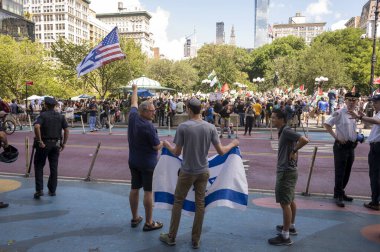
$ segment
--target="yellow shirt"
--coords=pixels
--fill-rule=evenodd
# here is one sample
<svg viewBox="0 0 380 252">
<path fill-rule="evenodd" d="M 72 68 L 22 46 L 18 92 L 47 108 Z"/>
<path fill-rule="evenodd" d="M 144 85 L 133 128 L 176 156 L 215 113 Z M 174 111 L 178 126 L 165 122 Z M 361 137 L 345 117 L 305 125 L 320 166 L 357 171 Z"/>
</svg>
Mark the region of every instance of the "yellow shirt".
<svg viewBox="0 0 380 252">
<path fill-rule="evenodd" d="M 257 116 L 261 115 L 262 109 L 262 108 L 261 104 L 257 103 L 256 102 L 253 106 L 255 113 L 256 117 Z"/>
</svg>

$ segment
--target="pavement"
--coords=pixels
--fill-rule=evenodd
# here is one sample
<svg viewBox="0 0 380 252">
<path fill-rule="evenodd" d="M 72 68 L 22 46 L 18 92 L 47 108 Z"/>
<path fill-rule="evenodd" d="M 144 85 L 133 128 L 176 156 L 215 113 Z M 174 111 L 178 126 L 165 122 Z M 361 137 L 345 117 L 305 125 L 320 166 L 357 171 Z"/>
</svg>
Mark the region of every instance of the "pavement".
<svg viewBox="0 0 380 252">
<path fill-rule="evenodd" d="M 68 145 L 60 160 L 60 176 L 56 197 L 44 196 L 39 200 L 33 200 L 34 186 L 33 170 L 30 177 L 25 177 L 25 139 L 33 136 L 27 129 L 10 136 L 8 140 L 19 148 L 21 158 L 12 164 L 0 164 L 0 200 L 11 204 L 8 208 L 0 209 L 0 252 L 17 251 L 92 251 L 191 251 L 191 229 L 193 217 L 182 216 L 176 247 L 169 247 L 158 240 L 160 232 L 167 232 L 170 221 L 170 211 L 158 209 L 154 209 L 154 219 L 164 222 L 164 229 L 150 232 L 142 232 L 142 225 L 136 228 L 129 227 L 131 217 L 128 199 L 130 188 L 130 177 L 126 162 L 128 150 L 125 128 L 115 128 L 111 136 L 107 131 L 86 134 L 82 134 L 81 128 L 73 128 Z M 251 137 L 238 135 L 244 159 L 248 161 L 246 172 L 250 190 L 247 211 L 242 211 L 221 207 L 210 209 L 205 216 L 200 251 L 356 251 L 380 251 L 380 212 L 364 208 L 363 203 L 368 201 L 369 191 L 368 166 L 365 159 L 369 149 L 366 144 L 359 145 L 353 171 L 347 190 L 348 194 L 355 196 L 355 200 L 344 208 L 337 208 L 331 197 L 333 184 L 331 142 L 331 138 L 318 128 L 310 129 L 311 139 L 324 151 L 317 155 L 316 165 L 311 186 L 311 196 L 301 196 L 306 184 L 311 157 L 312 147 L 300 153 L 300 175 L 296 190 L 296 200 L 298 207 L 296 223 L 298 235 L 290 237 L 294 242 L 293 246 L 276 247 L 268 244 L 267 240 L 276 235 L 275 225 L 282 224 L 282 211 L 275 202 L 273 192 L 275 173 L 276 141 L 267 130 L 256 129 Z M 98 141 L 102 143 L 98 158 L 89 182 L 84 181 Z M 172 139 L 174 130 L 160 129 L 159 134 L 161 139 Z M 142 202 L 140 202 L 139 213 L 144 216 Z"/>
<path fill-rule="evenodd" d="M 17 176 L 0 176 L 0 199 L 11 204 L 8 208 L 0 209 L 0 252 L 27 251 L 66 251 L 77 252 L 87 251 L 91 252 L 106 251 L 191 251 L 191 229 L 193 217 L 183 216 L 177 238 L 177 246 L 169 247 L 158 240 L 160 232 L 167 232 L 170 221 L 170 210 L 154 209 L 154 219 L 164 222 L 164 229 L 148 232 L 142 232 L 142 224 L 136 228 L 129 227 L 131 217 L 128 200 L 130 185 L 126 183 L 85 182 L 81 180 L 68 180 L 60 179 L 56 197 L 44 196 L 39 200 L 33 200 L 34 179 Z M 354 251 L 378 252 L 380 248 L 380 212 L 362 208 L 363 200 L 356 199 L 344 208 L 339 208 L 328 198 L 313 196 L 314 197 L 295 196 L 298 207 L 296 223 L 297 236 L 291 236 L 294 245 L 278 247 L 269 245 L 266 240 L 276 235 L 275 226 L 282 222 L 282 212 L 271 193 L 249 192 L 249 205 L 245 211 L 236 210 L 222 207 L 213 208 L 206 212 L 203 228 L 200 251 Z M 144 217 L 143 205 L 140 201 L 139 212 Z"/>
</svg>

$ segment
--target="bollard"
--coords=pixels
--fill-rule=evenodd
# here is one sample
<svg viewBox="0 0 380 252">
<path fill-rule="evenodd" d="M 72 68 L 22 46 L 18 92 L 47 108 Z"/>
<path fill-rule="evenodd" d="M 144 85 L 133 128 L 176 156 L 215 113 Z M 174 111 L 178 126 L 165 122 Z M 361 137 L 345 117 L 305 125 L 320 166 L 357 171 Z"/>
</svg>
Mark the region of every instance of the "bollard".
<svg viewBox="0 0 380 252">
<path fill-rule="evenodd" d="M 85 134 L 85 132 L 86 134 L 85 129 L 83 121 L 83 118 L 81 114 L 81 121 L 83 132 L 81 133 Z"/>
<path fill-rule="evenodd" d="M 168 136 L 171 136 L 171 121 L 169 116 L 168 121 Z"/>
<path fill-rule="evenodd" d="M 29 114 L 28 115 L 29 124 L 30 128 L 30 132 L 32 132 L 32 127 L 31 118 Z"/>
<path fill-rule="evenodd" d="M 112 127 L 110 121 L 110 115 L 108 115 L 108 119 L 109 131 L 109 135 L 113 134 L 112 133 Z"/>
<path fill-rule="evenodd" d="M 100 141 L 97 146 L 96 150 L 93 156 L 92 160 L 87 176 L 84 180 L 85 181 L 91 181 L 91 173 L 93 169 L 100 147 L 101 143 Z"/>
<path fill-rule="evenodd" d="M 29 137 L 25 137 L 25 152 L 26 164 L 26 168 L 25 177 L 28 177 L 29 176 L 28 172 L 29 164 Z"/>
<path fill-rule="evenodd" d="M 304 196 L 310 196 L 309 189 L 311 178 L 314 166 L 316 156 L 318 148 L 316 145 L 314 148 L 312 159 L 312 162 L 310 167 L 308 179 L 306 187 L 306 191 L 301 194 Z"/>
<path fill-rule="evenodd" d="M 273 140 L 273 131 L 272 124 L 272 120 L 270 120 L 270 132 L 271 136 L 270 134 L 270 139 Z"/>
</svg>

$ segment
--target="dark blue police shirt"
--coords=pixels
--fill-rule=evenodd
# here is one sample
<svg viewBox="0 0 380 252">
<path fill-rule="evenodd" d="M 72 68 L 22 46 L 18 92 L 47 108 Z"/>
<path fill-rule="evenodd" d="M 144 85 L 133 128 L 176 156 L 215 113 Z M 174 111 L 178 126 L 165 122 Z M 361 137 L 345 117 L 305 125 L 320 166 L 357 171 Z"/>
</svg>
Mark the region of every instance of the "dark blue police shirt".
<svg viewBox="0 0 380 252">
<path fill-rule="evenodd" d="M 158 161 L 158 152 L 152 148 L 154 146 L 158 146 L 160 143 L 157 132 L 152 123 L 149 121 L 139 116 L 138 111 L 136 107 L 132 107 L 129 115 L 128 130 L 129 154 L 129 163 L 138 168 L 142 170 L 146 170 L 153 171 Z"/>
</svg>

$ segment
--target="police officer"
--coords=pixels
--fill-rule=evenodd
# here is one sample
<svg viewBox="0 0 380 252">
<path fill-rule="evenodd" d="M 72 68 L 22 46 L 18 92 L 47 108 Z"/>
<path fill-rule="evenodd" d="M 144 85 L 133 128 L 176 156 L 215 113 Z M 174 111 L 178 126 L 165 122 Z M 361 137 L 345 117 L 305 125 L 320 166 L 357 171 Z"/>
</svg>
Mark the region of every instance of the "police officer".
<svg viewBox="0 0 380 252">
<path fill-rule="evenodd" d="M 56 196 L 57 179 L 58 173 L 57 173 L 59 154 L 64 148 L 67 142 L 69 133 L 68 125 L 63 115 L 60 114 L 54 110 L 57 103 L 55 99 L 46 96 L 44 100 L 46 111 L 42 112 L 34 124 L 35 140 L 35 144 L 36 152 L 34 157 L 35 177 L 35 181 L 36 191 L 34 195 L 34 199 L 39 199 L 43 194 L 43 170 L 47 157 L 49 160 L 50 170 L 50 174 L 48 182 L 49 196 Z M 63 138 L 62 137 L 62 130 L 64 131 Z"/>
<path fill-rule="evenodd" d="M 351 117 L 348 113 L 349 111 L 353 111 L 357 105 L 360 94 L 349 92 L 345 94 L 345 106 L 335 112 L 328 118 L 324 124 L 324 126 L 335 140 L 333 148 L 335 172 L 335 178 L 334 197 L 337 206 L 344 207 L 345 205 L 343 201 L 351 201 L 354 199 L 346 195 L 344 190 L 349 180 L 351 170 L 355 157 L 355 153 L 354 151 L 357 145 L 356 120 Z M 335 124 L 336 129 L 334 133 L 332 128 Z"/>
<path fill-rule="evenodd" d="M 368 155 L 369 172 L 371 191 L 371 202 L 368 203 L 364 203 L 364 207 L 375 210 L 380 211 L 380 205 L 379 203 L 380 199 L 380 95 L 375 95 L 370 99 L 373 103 L 376 113 L 372 118 L 363 113 L 350 112 L 350 115 L 354 118 L 358 119 L 366 123 L 373 124 L 368 140 L 370 144 L 370 151 Z"/>
</svg>

